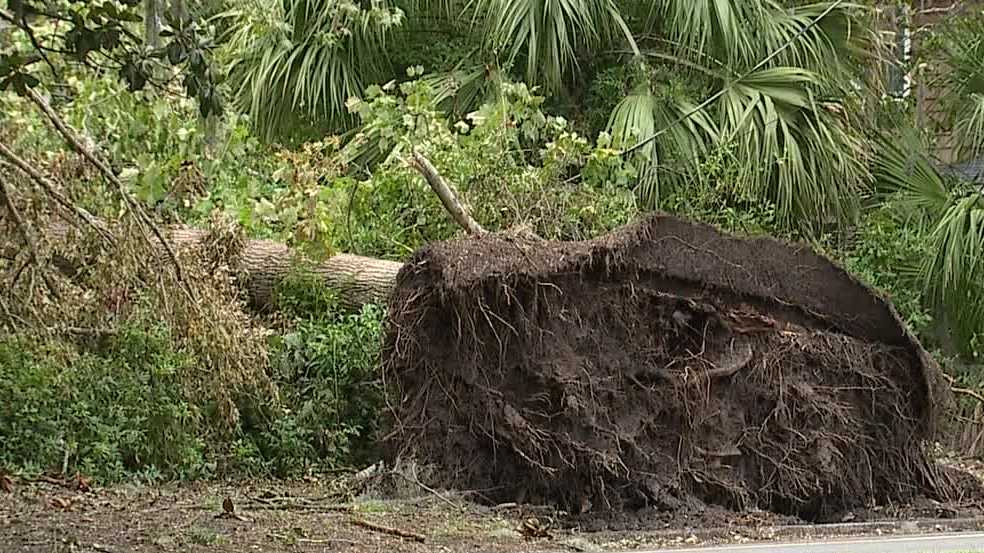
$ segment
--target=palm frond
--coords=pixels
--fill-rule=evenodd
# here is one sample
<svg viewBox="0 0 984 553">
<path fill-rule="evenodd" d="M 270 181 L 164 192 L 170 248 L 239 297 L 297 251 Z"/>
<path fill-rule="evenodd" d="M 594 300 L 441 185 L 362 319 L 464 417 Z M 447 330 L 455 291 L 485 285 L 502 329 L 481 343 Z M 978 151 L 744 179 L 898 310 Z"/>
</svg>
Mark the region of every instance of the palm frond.
<svg viewBox="0 0 984 553">
<path fill-rule="evenodd" d="M 402 21 L 402 12 L 377 2 L 371 10 L 360 10 L 349 4 L 326 0 L 246 0 L 249 4 L 231 14 L 234 21 L 229 43 L 229 49 L 242 53 L 229 69 L 238 106 L 249 114 L 264 136 L 269 138 L 286 133 L 300 126 L 316 127 L 326 125 L 343 128 L 352 122 L 345 108 L 345 102 L 351 97 L 359 97 L 367 85 L 381 78 L 385 66 L 386 44 L 389 32 Z"/>
<path fill-rule="evenodd" d="M 969 17 L 956 18 L 941 30 L 942 46 L 942 57 L 940 65 L 945 68 L 942 78 L 942 104 L 948 108 L 952 121 L 959 155 L 964 158 L 980 156 L 984 149 L 984 13 L 979 13 Z"/>
<path fill-rule="evenodd" d="M 729 87 L 715 105 L 721 143 L 734 143 L 741 159 L 750 160 L 741 167 L 737 185 L 747 197 L 767 199 L 776 206 L 779 220 L 788 226 L 797 226 L 806 231 L 816 230 L 825 223 L 849 221 L 857 212 L 861 194 L 868 182 L 862 142 L 848 131 L 837 116 L 820 107 L 812 92 L 819 78 L 816 74 L 799 68 L 778 67 L 757 71 Z"/>
<path fill-rule="evenodd" d="M 683 96 L 670 94 L 655 95 L 646 82 L 638 85 L 634 93 L 623 99 L 615 108 L 609 121 L 608 128 L 612 135 L 614 146 L 629 149 L 641 140 L 651 136 L 660 128 L 667 131 L 637 150 L 633 156 L 633 161 L 639 165 L 640 181 L 638 191 L 639 200 L 643 205 L 658 209 L 662 198 L 674 188 L 684 184 L 689 180 L 698 179 L 700 174 L 700 160 L 707 150 L 709 142 L 716 138 L 716 126 L 704 111 L 694 111 L 695 105 L 691 100 Z M 684 115 L 693 112 L 693 115 L 679 124 L 673 124 Z"/>
<path fill-rule="evenodd" d="M 957 114 L 954 127 L 958 156 L 964 159 L 979 158 L 984 152 L 984 92 L 974 92 L 965 97 L 964 101 Z"/>
<path fill-rule="evenodd" d="M 915 138 L 889 135 L 880 138 L 877 142 L 875 152 L 872 158 L 872 168 L 876 190 L 883 195 L 894 197 L 897 204 L 908 212 L 906 215 L 935 218 L 944 212 L 951 199 L 950 186 L 933 164 Z"/>
<path fill-rule="evenodd" d="M 463 62 L 450 71 L 429 74 L 421 79 L 433 90 L 433 101 L 438 108 L 451 115 L 452 120 L 460 119 L 463 115 L 476 109 L 483 104 L 493 101 L 499 93 L 502 80 L 498 70 L 488 68 L 481 64 Z"/>
<path fill-rule="evenodd" d="M 852 37 L 852 12 L 862 8 L 856 3 L 830 1 L 788 8 L 773 0 L 663 0 L 651 11 L 648 27 L 660 27 L 664 34 L 675 46 L 676 53 L 682 57 L 693 57 L 694 52 L 719 60 L 733 68 L 750 68 L 770 54 L 781 49 L 782 53 L 775 58 L 773 66 L 796 66 L 821 72 L 837 68 L 840 63 L 840 54 L 846 51 Z"/>
<path fill-rule="evenodd" d="M 486 16 L 486 47 L 493 52 L 501 52 L 509 64 L 518 64 L 523 68 L 526 82 L 532 85 L 541 85 L 548 92 L 555 92 L 561 89 L 565 80 L 578 69 L 578 51 L 582 49 L 607 47 L 619 39 L 625 39 L 633 50 L 638 51 L 635 42 L 614 0 L 476 0 L 478 11 Z"/>
<path fill-rule="evenodd" d="M 930 299 L 946 309 L 951 329 L 964 355 L 970 355 L 973 340 L 984 336 L 984 195 L 978 190 L 954 200 L 942 215 L 932 234 L 933 253 L 927 259 L 923 269 L 926 290 Z"/>
</svg>

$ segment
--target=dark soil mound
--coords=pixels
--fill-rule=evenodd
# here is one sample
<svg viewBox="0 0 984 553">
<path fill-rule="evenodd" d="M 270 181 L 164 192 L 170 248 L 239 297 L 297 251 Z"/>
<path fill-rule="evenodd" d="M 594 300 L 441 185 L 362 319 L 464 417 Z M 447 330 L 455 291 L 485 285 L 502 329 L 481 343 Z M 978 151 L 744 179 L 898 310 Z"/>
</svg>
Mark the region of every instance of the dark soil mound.
<svg viewBox="0 0 984 553">
<path fill-rule="evenodd" d="M 923 442 L 934 434 L 935 408 L 947 400 L 937 366 L 900 321 L 891 305 L 812 250 L 767 239 L 741 239 L 671 217 L 656 216 L 597 240 L 575 243 L 548 242 L 499 235 L 435 244 L 418 252 L 402 271 L 392 300 L 385 355 L 385 377 L 402 401 L 393 406 L 393 432 L 384 440 L 391 456 L 411 455 L 441 467 L 445 486 L 478 491 L 492 501 L 548 502 L 577 513 L 589 509 L 698 508 L 708 503 L 738 510 L 758 508 L 815 519 L 833 511 L 924 495 L 946 498 L 952 482 L 925 456 Z"/>
</svg>

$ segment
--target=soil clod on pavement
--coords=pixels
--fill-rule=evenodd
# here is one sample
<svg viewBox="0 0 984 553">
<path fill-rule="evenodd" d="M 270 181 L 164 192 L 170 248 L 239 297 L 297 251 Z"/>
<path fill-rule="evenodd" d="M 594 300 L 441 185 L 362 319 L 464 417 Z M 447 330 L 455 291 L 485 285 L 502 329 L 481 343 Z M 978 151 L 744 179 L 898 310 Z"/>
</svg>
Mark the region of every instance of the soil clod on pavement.
<svg viewBox="0 0 984 553">
<path fill-rule="evenodd" d="M 701 512 L 711 507 L 739 511 L 765 510 L 808 520 L 824 520 L 849 510 L 925 497 L 944 502 L 958 492 L 953 476 L 931 462 L 925 443 L 933 438 L 941 409 L 951 401 L 939 368 L 901 321 L 890 303 L 810 248 L 769 239 L 740 239 L 711 228 L 660 214 L 590 242 L 554 242 L 507 235 L 490 235 L 431 245 L 419 251 L 401 272 L 391 303 L 384 357 L 384 376 L 399 400 L 392 405 L 392 430 L 385 442 L 389 457 L 411 457 L 438 467 L 437 486 L 472 491 L 492 504 L 510 502 L 555 504 L 575 516 L 636 509 Z"/>
</svg>

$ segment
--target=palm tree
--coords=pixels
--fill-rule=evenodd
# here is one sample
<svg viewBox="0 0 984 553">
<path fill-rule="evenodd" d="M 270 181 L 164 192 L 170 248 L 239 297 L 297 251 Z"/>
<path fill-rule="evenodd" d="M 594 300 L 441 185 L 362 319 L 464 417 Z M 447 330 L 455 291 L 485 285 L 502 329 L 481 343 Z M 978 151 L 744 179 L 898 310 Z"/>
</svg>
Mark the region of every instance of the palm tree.
<svg viewBox="0 0 984 553">
<path fill-rule="evenodd" d="M 699 157 L 710 148 L 732 149 L 741 169 L 739 181 L 733 185 L 745 196 L 771 201 L 783 223 L 809 231 L 834 220 L 848 220 L 857 212 L 860 193 L 867 185 L 864 142 L 845 118 L 842 99 L 848 95 L 848 82 L 856 71 L 852 62 L 858 38 L 849 33 L 860 7 L 837 0 L 789 9 L 771 0 L 664 0 L 638 18 L 656 32 L 638 35 L 642 53 L 649 60 L 684 74 L 706 91 L 704 102 L 684 91 L 667 89 L 666 82 L 646 79 L 615 109 L 609 127 L 624 146 L 641 156 L 647 167 L 639 191 L 643 202 L 656 208 L 670 189 L 699 181 Z"/>
<path fill-rule="evenodd" d="M 481 30 L 481 38 L 455 67 L 426 77 L 437 90 L 434 99 L 448 110 L 469 111 L 496 95 L 496 83 L 512 71 L 548 94 L 559 94 L 580 80 L 583 59 L 627 54 L 641 71 L 612 115 L 609 126 L 618 143 L 634 152 L 634 162 L 642 167 L 639 192 L 646 206 L 657 207 L 669 191 L 700 181 L 701 158 L 714 149 L 731 150 L 743 169 L 733 186 L 744 196 L 772 202 L 785 225 L 812 231 L 829 222 L 850 220 L 858 209 L 859 197 L 869 180 L 865 147 L 844 105 L 850 79 L 859 77 L 854 61 L 860 36 L 854 32 L 861 7 L 839 0 L 788 8 L 773 0 L 662 0 L 652 3 L 606 0 L 406 0 L 398 7 L 375 2 L 370 9 L 340 7 L 329 0 L 239 0 L 256 6 L 236 11 L 235 49 L 246 54 L 233 65 L 241 105 L 269 135 L 304 123 L 338 129 L 346 127 L 345 100 L 360 95 L 365 86 L 399 76 L 386 55 L 399 27 L 406 31 L 436 20 L 438 26 Z"/>
<path fill-rule="evenodd" d="M 953 171 L 943 172 L 926 154 L 927 146 L 909 142 L 907 148 L 885 143 L 880 146 L 875 165 L 877 180 L 891 192 L 901 194 L 907 201 L 909 215 L 926 228 L 930 243 L 928 255 L 918 265 L 928 303 L 942 310 L 958 351 L 965 359 L 978 360 L 984 353 L 984 174 L 954 175 Z M 984 14 L 970 17 L 958 18 L 937 31 L 939 54 L 935 61 L 943 74 L 940 80 L 941 102 L 948 114 L 946 125 L 954 131 L 958 161 L 968 161 L 979 166 L 984 152 Z"/>
<path fill-rule="evenodd" d="M 374 0 L 367 10 L 348 0 L 240 0 L 240 4 L 219 17 L 233 20 L 227 47 L 233 58 L 229 70 L 239 108 L 248 113 L 266 138 L 287 135 L 300 129 L 343 128 L 354 121 L 346 111 L 345 103 L 348 98 L 361 95 L 367 86 L 387 76 L 387 41 L 395 28 L 403 22 L 403 11 L 380 0 Z"/>
</svg>

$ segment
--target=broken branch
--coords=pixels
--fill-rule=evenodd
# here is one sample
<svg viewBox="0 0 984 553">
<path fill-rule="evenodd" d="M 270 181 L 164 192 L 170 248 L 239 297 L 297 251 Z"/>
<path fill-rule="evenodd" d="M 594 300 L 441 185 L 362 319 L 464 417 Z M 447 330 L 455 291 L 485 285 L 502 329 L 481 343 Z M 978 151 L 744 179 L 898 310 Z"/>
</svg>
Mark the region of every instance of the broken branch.
<svg viewBox="0 0 984 553">
<path fill-rule="evenodd" d="M 0 155 L 27 175 L 51 197 L 61 207 L 66 211 L 74 215 L 96 231 L 101 237 L 111 243 L 113 239 L 103 223 L 85 209 L 75 205 L 57 190 L 53 182 L 48 179 L 0 141 Z"/>
<path fill-rule="evenodd" d="M 470 234 L 475 235 L 483 234 L 486 232 L 482 226 L 472 218 L 464 204 L 460 200 L 454 189 L 438 172 L 428 159 L 414 150 L 409 164 L 422 175 L 440 199 L 445 208 L 456 222 Z"/>
<path fill-rule="evenodd" d="M 47 287 L 51 293 L 56 299 L 61 298 L 54 281 L 47 272 L 43 270 L 40 252 L 37 242 L 31 230 L 21 216 L 13 200 L 14 191 L 13 186 L 8 183 L 1 175 L 0 177 L 0 190 L 7 208 L 15 224 L 19 230 L 27 245 L 29 250 L 31 261 L 41 269 L 42 277 Z"/>
<path fill-rule="evenodd" d="M 44 98 L 33 89 L 27 89 L 26 94 L 38 107 L 68 143 L 79 153 L 94 165 L 115 188 L 131 211 L 137 216 L 137 220 L 149 227 L 166 252 L 175 269 L 177 279 L 182 282 L 187 293 L 193 298 L 194 295 L 184 278 L 180 263 L 174 250 L 163 235 L 160 229 L 131 196 L 124 185 L 108 165 L 91 150 L 83 144 L 76 134 L 53 109 Z"/>
<path fill-rule="evenodd" d="M 423 535 L 408 531 L 379 525 L 360 519 L 351 519 L 350 522 L 354 525 L 373 531 L 416 541 L 420 543 L 425 543 L 425 538 Z"/>
</svg>

